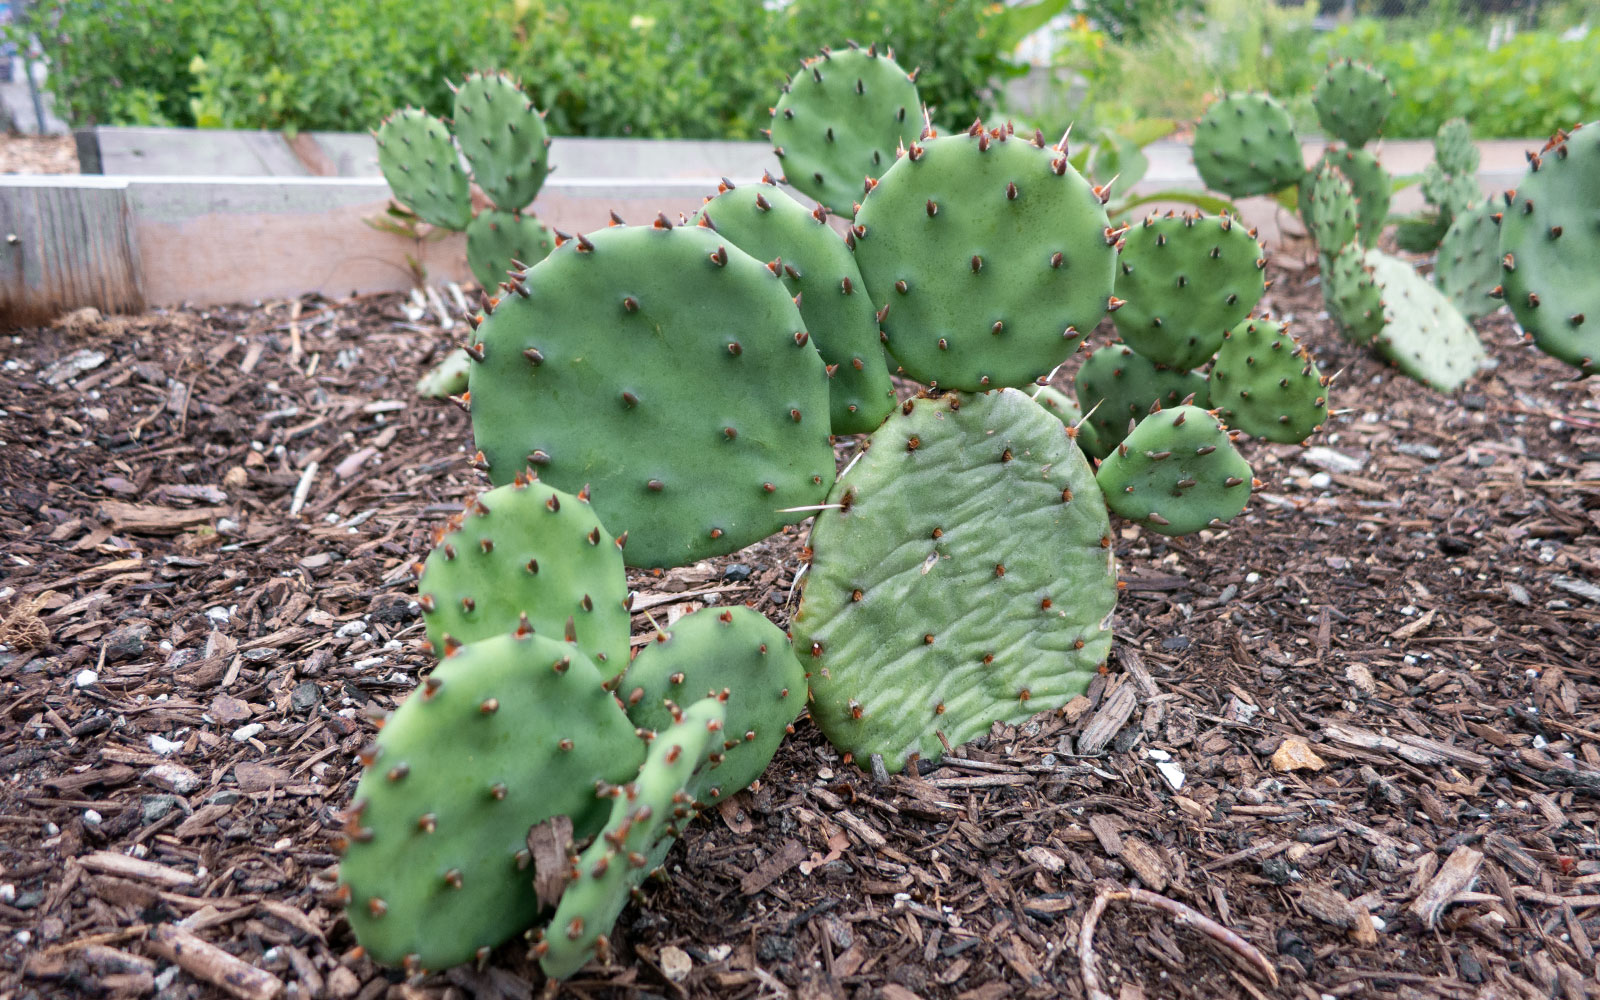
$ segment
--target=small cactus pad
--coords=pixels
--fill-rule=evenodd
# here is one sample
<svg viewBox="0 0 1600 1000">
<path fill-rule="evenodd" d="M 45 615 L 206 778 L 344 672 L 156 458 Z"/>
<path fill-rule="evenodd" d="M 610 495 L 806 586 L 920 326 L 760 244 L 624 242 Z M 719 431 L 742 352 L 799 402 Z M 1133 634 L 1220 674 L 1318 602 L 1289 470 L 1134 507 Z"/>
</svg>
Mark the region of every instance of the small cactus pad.
<svg viewBox="0 0 1600 1000">
<path fill-rule="evenodd" d="M 1276 101 L 1263 94 L 1235 94 L 1214 103 L 1197 125 L 1193 150 L 1197 170 L 1208 187 L 1234 197 L 1272 193 L 1297 183 L 1305 172 L 1300 145 L 1289 113 Z"/>
<path fill-rule="evenodd" d="M 469 266 L 482 289 L 493 294 L 515 264 L 531 267 L 542 260 L 554 248 L 554 237 L 550 230 L 534 216 L 496 210 L 484 210 L 479 213 L 467 227 L 467 250 Z"/>
<path fill-rule="evenodd" d="M 408 108 L 394 113 L 381 124 L 376 134 L 380 168 L 396 199 L 427 223 L 449 230 L 463 231 L 471 221 L 472 211 L 468 176 L 462 167 L 449 130 L 443 122 L 421 110 Z"/>
<path fill-rule="evenodd" d="M 1068 358 L 1107 310 L 1114 286 L 1115 240 L 1099 197 L 1057 148 L 1012 134 L 1009 125 L 990 130 L 977 123 L 967 133 L 913 143 L 866 197 L 852 232 L 857 261 L 878 310 L 887 348 L 909 377 L 947 389 L 975 390 L 1027 384 Z"/>
<path fill-rule="evenodd" d="M 870 448 L 836 485 L 830 501 L 840 506 L 820 513 L 812 535 L 813 558 L 793 627 L 796 648 L 811 681 L 811 716 L 828 739 L 864 768 L 875 753 L 896 773 L 915 755 L 931 761 L 953 746 L 983 735 L 994 721 L 1013 723 L 1062 705 L 1081 692 L 1107 655 L 1116 588 L 1108 517 L 1086 460 L 1052 416 L 1022 392 L 1009 389 L 977 395 L 954 394 L 909 402 L 872 436 Z"/>
<path fill-rule="evenodd" d="M 1472 139 L 1470 128 L 1464 119 L 1456 118 L 1445 121 L 1439 128 L 1434 139 L 1435 161 L 1442 171 L 1451 175 L 1473 175 L 1479 170 L 1480 154 Z"/>
<path fill-rule="evenodd" d="M 1332 164 L 1322 163 L 1310 183 L 1309 202 L 1304 207 L 1304 219 L 1316 245 L 1324 253 L 1330 255 L 1355 242 L 1358 228 L 1356 202 L 1348 179 Z"/>
<path fill-rule="evenodd" d="M 647 757 L 633 782 L 604 790 L 612 799 L 611 814 L 600 834 L 574 862 L 572 874 L 544 937 L 534 948 L 545 973 L 555 980 L 572 975 L 599 951 L 634 889 L 651 872 L 650 857 L 677 837 L 683 826 L 697 816 L 701 807 L 690 791 L 694 777 L 724 737 L 723 705 L 716 699 L 707 697 L 676 713 L 679 720 L 652 739 Z"/>
<path fill-rule="evenodd" d="M 1360 147 L 1376 138 L 1388 113 L 1394 94 L 1386 78 L 1371 67 L 1345 59 L 1331 64 L 1312 92 L 1312 102 L 1320 123 L 1326 132 L 1352 146 Z"/>
<path fill-rule="evenodd" d="M 665 730 L 674 720 L 668 703 L 684 704 L 704 697 L 725 697 L 726 725 L 721 745 L 715 748 L 708 767 L 689 789 L 697 800 L 711 801 L 733 795 L 760 777 L 805 703 L 806 676 L 785 634 L 761 614 L 746 607 L 716 608 L 712 606 L 683 617 L 641 649 L 616 688 L 636 726 L 653 731 Z"/>
<path fill-rule="evenodd" d="M 1442 392 L 1454 391 L 1471 378 L 1487 357 L 1472 327 L 1440 291 L 1418 274 L 1410 263 L 1372 249 L 1364 258 L 1377 284 L 1383 301 L 1385 325 L 1374 343 L 1377 352 L 1407 375 L 1429 387 Z"/>
<path fill-rule="evenodd" d="M 1110 510 L 1166 536 L 1188 534 L 1237 516 L 1247 504 L 1252 488 L 1252 470 L 1235 448 L 1225 427 L 1208 410 L 1186 405 L 1154 412 L 1141 421 L 1101 464 L 1096 478 Z"/>
<path fill-rule="evenodd" d="M 467 391 L 471 359 L 465 349 L 457 348 L 451 351 L 416 384 L 417 393 L 425 398 L 443 399 L 453 396 L 458 396 Z"/>
<path fill-rule="evenodd" d="M 629 535 L 625 555 L 633 566 L 676 566 L 743 548 L 806 515 L 781 509 L 818 503 L 835 473 L 829 435 L 827 374 L 796 306 L 773 271 L 708 228 L 658 223 L 648 227 L 616 226 L 564 243 L 509 291 L 478 329 L 483 356 L 471 373 L 473 427 L 493 482 L 505 484 L 531 463 L 546 482 L 572 492 L 592 483 L 594 509 L 610 530 Z"/>
<path fill-rule="evenodd" d="M 825 50 L 808 60 L 785 87 L 773 111 L 770 138 L 783 165 L 786 182 L 841 216 L 850 217 L 862 195 L 866 178 L 878 178 L 892 163 L 897 145 L 915 140 L 921 127 L 918 111 L 921 103 L 913 77 L 895 63 L 891 55 L 854 47 L 843 51 Z"/>
<path fill-rule="evenodd" d="M 503 74 L 473 73 L 455 90 L 453 124 L 462 152 L 471 166 L 474 181 L 500 210 L 517 212 L 532 203 L 549 172 L 547 147 L 551 144 L 542 117 L 515 82 Z M 531 265 L 533 260 L 518 258 Z"/>
<path fill-rule="evenodd" d="M 1483 199 L 1483 194 L 1475 174 L 1447 174 L 1435 163 L 1430 163 L 1424 169 L 1421 188 L 1424 198 L 1429 204 L 1437 206 L 1442 217 L 1451 217 L 1466 211 L 1474 204 Z"/>
<path fill-rule="evenodd" d="M 1539 349 L 1590 374 L 1600 373 L 1600 126 L 1600 122 L 1574 128 L 1571 133 L 1557 133 L 1540 153 L 1530 155 L 1530 171 L 1516 190 L 1506 196 L 1500 239 L 1504 296 L 1518 323 L 1531 334 Z"/>
<path fill-rule="evenodd" d="M 1150 216 L 1126 233 L 1118 261 L 1115 295 L 1125 302 L 1113 315 L 1117 331 L 1128 346 L 1156 363 L 1186 370 L 1202 365 L 1217 351 L 1227 330 L 1248 316 L 1265 291 L 1265 250 L 1247 230 L 1228 216 L 1170 215 L 1164 218 Z"/>
<path fill-rule="evenodd" d="M 1341 335 L 1349 342 L 1362 346 L 1369 346 L 1383 329 L 1383 305 L 1381 292 L 1366 262 L 1365 252 L 1356 245 L 1349 245 L 1332 255 L 1321 255 L 1324 296 L 1330 313 L 1338 324 Z"/>
<path fill-rule="evenodd" d="M 1069 395 L 1052 387 L 1044 386 L 1031 393 L 1035 401 L 1048 412 L 1058 418 L 1068 429 L 1069 436 L 1076 440 L 1081 450 L 1087 455 L 1093 456 L 1101 453 L 1098 447 L 1095 428 L 1092 423 L 1084 419 L 1083 411 Z"/>
<path fill-rule="evenodd" d="M 1205 406 L 1208 400 L 1208 381 L 1204 375 L 1162 367 L 1119 342 L 1098 349 L 1086 359 L 1076 375 L 1075 386 L 1079 403 L 1090 416 L 1087 425 L 1095 429 L 1093 441 L 1079 441 L 1092 456 L 1103 458 L 1124 438 L 1132 424 L 1144 418 L 1154 405 L 1169 407 L 1179 405 L 1192 396 L 1198 405 Z"/>
<path fill-rule="evenodd" d="M 347 916 L 359 942 L 377 962 L 437 969 L 468 961 L 529 925 L 539 912 L 525 841 L 530 827 L 556 815 L 569 815 L 579 838 L 597 832 L 606 813 L 594 794 L 595 783 L 628 780 L 644 757 L 644 748 L 592 662 L 575 647 L 556 639 L 524 632 L 496 637 L 456 649 L 394 713 L 363 760 L 367 768 L 357 787 L 347 823 L 349 846 L 339 874 L 349 893 Z"/>
<path fill-rule="evenodd" d="M 1435 283 L 1467 319 L 1472 320 L 1488 314 L 1499 308 L 1500 303 L 1493 298 L 1494 288 L 1501 283 L 1501 260 L 1498 247 L 1500 232 L 1495 216 L 1496 208 L 1494 201 L 1481 198 L 1478 203 L 1455 217 L 1439 246 L 1435 272 Z"/>
<path fill-rule="evenodd" d="M 1301 190 L 1302 212 L 1306 211 L 1314 202 L 1306 190 L 1324 165 L 1331 164 L 1341 172 L 1349 183 L 1356 203 L 1357 235 L 1362 246 L 1371 247 L 1376 245 L 1388 216 L 1391 197 L 1391 178 L 1374 156 L 1365 150 L 1331 146 L 1327 150 L 1315 171 L 1307 174 Z"/>
<path fill-rule="evenodd" d="M 734 188 L 729 184 L 703 207 L 697 217 L 745 252 L 780 269 L 786 287 L 800 305 L 802 319 L 830 372 L 829 389 L 832 432 L 839 434 L 868 432 L 879 425 L 896 403 L 880 342 L 874 307 L 852 254 L 839 236 L 826 223 L 824 211 L 808 211 L 770 182 Z"/>
<path fill-rule="evenodd" d="M 469 643 L 526 626 L 540 634 L 561 637 L 571 628 L 576 644 L 608 677 L 620 672 L 628 662 L 631 616 L 624 606 L 628 593 L 622 552 L 594 514 L 585 495 L 572 496 L 525 475 L 510 484 L 485 492 L 455 517 L 427 559 L 417 586 L 428 638 L 436 653 L 444 654 L 451 641 Z"/>
<path fill-rule="evenodd" d="M 1264 319 L 1247 319 L 1231 330 L 1211 369 L 1210 401 L 1227 424 L 1253 436 L 1281 443 L 1299 443 L 1321 428 L 1327 418 L 1327 381 L 1303 346 L 1296 341 L 1283 324 Z"/>
</svg>

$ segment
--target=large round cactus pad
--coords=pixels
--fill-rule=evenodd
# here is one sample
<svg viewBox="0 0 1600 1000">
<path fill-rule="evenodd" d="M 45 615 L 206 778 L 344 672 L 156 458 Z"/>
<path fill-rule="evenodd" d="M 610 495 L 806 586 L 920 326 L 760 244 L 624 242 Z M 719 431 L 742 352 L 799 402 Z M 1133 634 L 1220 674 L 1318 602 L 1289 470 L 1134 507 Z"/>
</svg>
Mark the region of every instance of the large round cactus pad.
<svg viewBox="0 0 1600 1000">
<path fill-rule="evenodd" d="M 1504 296 L 1518 323 L 1533 336 L 1539 349 L 1590 374 L 1600 373 L 1600 123 L 1592 123 L 1555 136 L 1530 163 L 1530 171 L 1515 191 L 1507 196 L 1500 235 Z"/>
<path fill-rule="evenodd" d="M 1103 206 L 1091 187 L 1055 148 L 1011 135 L 1009 127 L 986 130 L 977 125 L 969 132 L 916 144 L 888 170 L 863 203 L 854 232 L 856 256 L 874 303 L 880 308 L 888 349 L 910 377 L 947 389 L 975 390 L 1027 384 L 1068 358 L 1107 310 L 1114 283 L 1115 252 Z"/>
<path fill-rule="evenodd" d="M 1116 586 L 1108 513 L 1087 462 L 1059 421 L 1020 391 L 913 400 L 873 435 L 868 450 L 839 481 L 812 534 L 813 560 L 791 631 L 811 684 L 812 718 L 831 741 L 863 766 L 877 753 L 890 771 L 900 771 L 914 754 L 929 760 L 986 732 L 994 721 L 1015 722 L 1064 704 L 1082 691 L 1108 653 Z"/>
<path fill-rule="evenodd" d="M 677 566 L 744 547 L 805 516 L 780 510 L 820 502 L 833 478 L 827 371 L 778 275 L 706 228 L 614 227 L 564 243 L 508 292 L 479 329 L 483 357 L 470 374 L 474 434 L 496 485 L 510 481 L 531 463 L 543 481 L 573 493 L 589 484 L 594 509 L 609 532 L 629 535 L 624 557 L 637 566 Z"/>
</svg>

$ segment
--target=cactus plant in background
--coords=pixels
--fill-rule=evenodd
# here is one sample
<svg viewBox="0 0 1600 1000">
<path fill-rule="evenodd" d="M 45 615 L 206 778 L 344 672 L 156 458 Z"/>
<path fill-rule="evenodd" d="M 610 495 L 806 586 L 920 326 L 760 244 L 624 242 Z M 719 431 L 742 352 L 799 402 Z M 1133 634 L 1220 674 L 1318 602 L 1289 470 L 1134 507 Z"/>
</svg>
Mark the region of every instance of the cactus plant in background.
<svg viewBox="0 0 1600 1000">
<path fill-rule="evenodd" d="M 1395 96 L 1387 78 L 1372 67 L 1356 63 L 1348 58 L 1331 64 L 1313 90 L 1312 102 L 1320 124 L 1331 135 L 1352 147 L 1361 147 L 1377 138 Z"/>
<path fill-rule="evenodd" d="M 1503 286 L 1500 291 L 1516 319 L 1541 350 L 1591 375 L 1600 372 L 1600 231 L 1600 122 L 1557 133 L 1538 153 L 1529 153 L 1529 172 L 1515 190 L 1505 194 L 1499 237 Z"/>
<path fill-rule="evenodd" d="M 406 107 L 385 119 L 376 132 L 379 165 L 396 198 L 425 222 L 444 229 L 464 231 L 472 216 L 469 177 L 462 167 L 448 127 L 440 120 L 421 110 Z"/>
<path fill-rule="evenodd" d="M 1500 234 L 1495 203 L 1480 196 L 1476 204 L 1455 215 L 1438 248 L 1434 276 L 1436 285 L 1467 319 L 1472 320 L 1496 311 L 1500 304 L 1494 297 L 1501 275 L 1501 257 L 1498 251 Z"/>
<path fill-rule="evenodd" d="M 1365 150 L 1331 146 L 1325 152 L 1317 168 L 1307 174 L 1301 190 L 1302 215 L 1311 229 L 1317 202 L 1306 190 L 1322 167 L 1331 165 L 1341 173 L 1348 183 L 1355 203 L 1358 240 L 1363 247 L 1376 247 L 1388 215 L 1391 198 L 1391 178 L 1373 155 Z"/>
<path fill-rule="evenodd" d="M 1455 218 L 1482 202 L 1483 195 L 1476 178 L 1479 162 L 1479 155 L 1466 122 L 1461 119 L 1452 119 L 1441 125 L 1434 139 L 1434 159 L 1424 170 L 1421 189 L 1428 208 L 1422 212 L 1399 220 L 1395 240 L 1401 248 L 1411 252 L 1428 253 L 1437 248 Z"/>
<path fill-rule="evenodd" d="M 1234 94 L 1213 103 L 1196 127 L 1193 151 L 1196 167 L 1207 186 L 1235 198 L 1274 193 L 1297 184 L 1305 172 L 1299 139 L 1287 110 L 1271 97 L 1260 94 Z"/>
</svg>

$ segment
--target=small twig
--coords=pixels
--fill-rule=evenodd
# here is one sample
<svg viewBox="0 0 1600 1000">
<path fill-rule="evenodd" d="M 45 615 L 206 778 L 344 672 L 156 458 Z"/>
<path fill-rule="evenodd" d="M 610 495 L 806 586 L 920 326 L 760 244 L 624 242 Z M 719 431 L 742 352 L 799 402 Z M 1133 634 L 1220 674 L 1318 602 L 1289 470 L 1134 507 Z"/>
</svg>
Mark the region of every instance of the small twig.
<svg viewBox="0 0 1600 1000">
<path fill-rule="evenodd" d="M 1177 923 L 1190 925 L 1239 957 L 1249 968 L 1275 988 L 1279 982 L 1276 970 L 1260 951 L 1236 933 L 1183 903 L 1141 888 L 1130 887 L 1118 890 L 1104 890 L 1098 894 L 1082 924 L 1077 945 L 1081 973 L 1089 1000 L 1113 1000 L 1102 987 L 1094 965 L 1093 937 L 1098 921 L 1109 903 L 1114 900 L 1144 904 L 1171 914 Z"/>
<path fill-rule="evenodd" d="M 298 516 L 308 497 L 312 483 L 318 470 L 319 463 L 314 461 L 307 465 L 297 485 L 292 498 L 289 516 L 293 517 Z"/>
</svg>

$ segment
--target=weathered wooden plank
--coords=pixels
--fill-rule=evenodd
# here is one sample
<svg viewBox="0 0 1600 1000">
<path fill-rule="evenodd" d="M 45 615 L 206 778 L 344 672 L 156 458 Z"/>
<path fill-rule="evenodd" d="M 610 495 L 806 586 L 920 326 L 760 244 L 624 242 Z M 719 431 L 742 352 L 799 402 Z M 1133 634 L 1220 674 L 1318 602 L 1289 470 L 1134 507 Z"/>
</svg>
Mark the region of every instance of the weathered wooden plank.
<svg viewBox="0 0 1600 1000">
<path fill-rule="evenodd" d="M 145 307 L 138 250 L 129 221 L 130 209 L 126 182 L 102 180 L 98 184 L 69 186 L 35 183 L 22 178 L 0 188 L 0 326 L 47 320 L 82 305 L 94 305 L 107 312 L 138 312 Z"/>
</svg>

